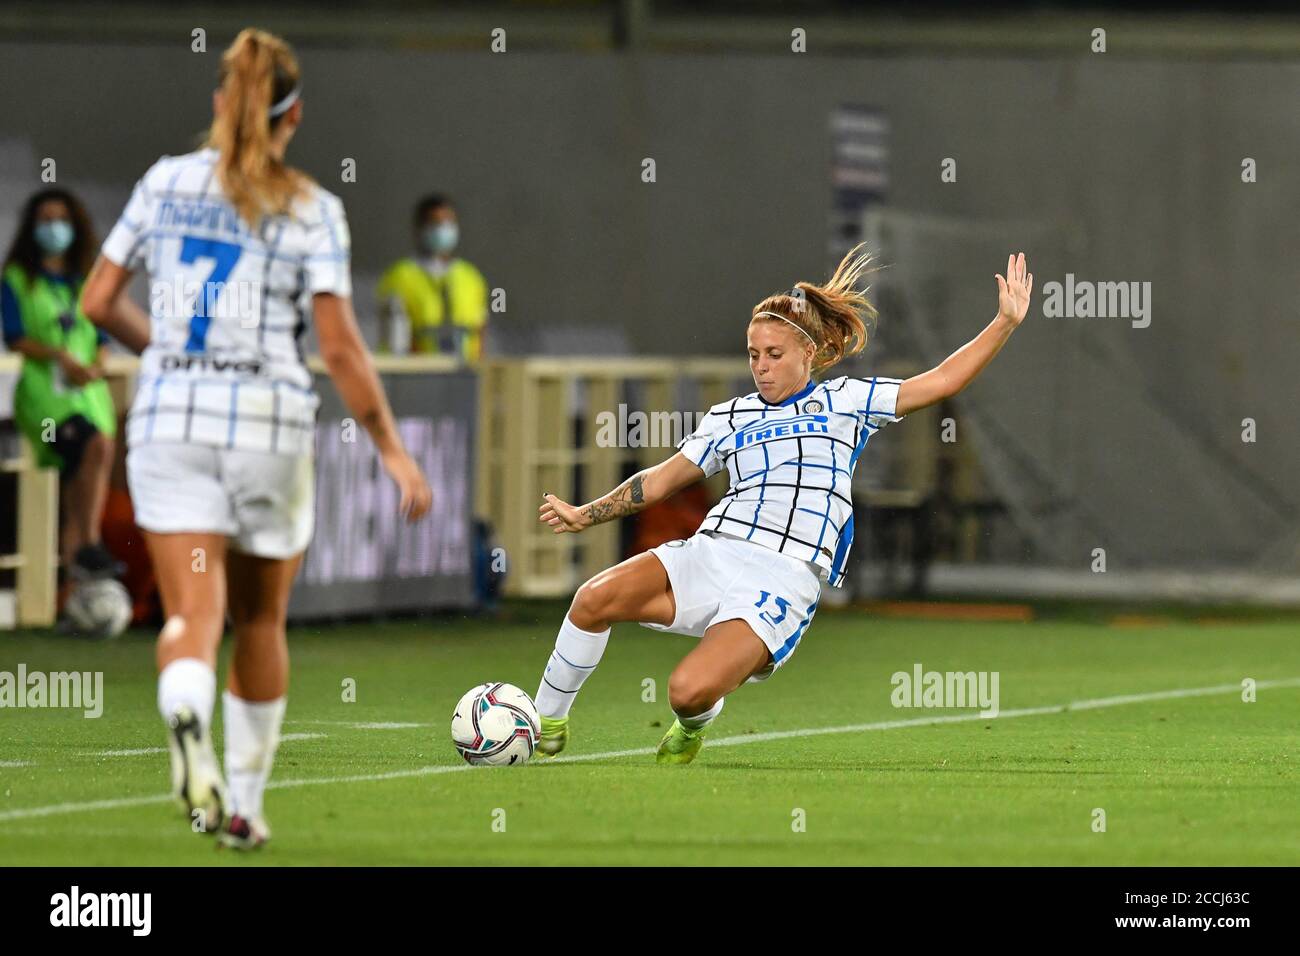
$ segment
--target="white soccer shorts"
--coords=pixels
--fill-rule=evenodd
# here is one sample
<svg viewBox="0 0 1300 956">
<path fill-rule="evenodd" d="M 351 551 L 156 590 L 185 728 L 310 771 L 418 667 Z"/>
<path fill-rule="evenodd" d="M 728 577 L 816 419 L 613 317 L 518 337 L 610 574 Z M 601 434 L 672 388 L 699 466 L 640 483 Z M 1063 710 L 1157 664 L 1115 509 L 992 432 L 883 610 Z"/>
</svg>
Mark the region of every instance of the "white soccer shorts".
<svg viewBox="0 0 1300 956">
<path fill-rule="evenodd" d="M 821 580 L 811 564 L 743 539 L 721 534 L 698 533 L 687 539 L 678 539 L 650 549 L 666 568 L 676 604 L 676 615 L 672 624 L 667 626 L 642 622 L 643 626 L 657 630 L 701 637 L 712 624 L 734 619 L 745 620 L 770 651 L 772 660 L 767 669 L 751 677 L 751 681 L 765 680 L 789 659 L 811 622 L 820 595 Z"/>
<path fill-rule="evenodd" d="M 302 552 L 310 541 L 314 525 L 314 469 L 312 457 L 232 450 L 194 444 L 150 443 L 130 448 L 127 457 L 127 475 L 137 526 L 154 533 L 203 532 L 227 535 L 236 550 L 259 557 L 285 560 Z"/>
</svg>

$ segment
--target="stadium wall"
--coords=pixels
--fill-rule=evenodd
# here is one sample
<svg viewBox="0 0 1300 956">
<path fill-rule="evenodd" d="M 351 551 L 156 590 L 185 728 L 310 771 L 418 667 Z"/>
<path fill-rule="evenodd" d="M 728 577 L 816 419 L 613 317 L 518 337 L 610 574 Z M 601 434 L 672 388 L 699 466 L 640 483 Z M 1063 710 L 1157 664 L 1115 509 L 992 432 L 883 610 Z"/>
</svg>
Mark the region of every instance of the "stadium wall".
<svg viewBox="0 0 1300 956">
<path fill-rule="evenodd" d="M 828 115 L 842 103 L 879 107 L 890 120 L 889 206 L 976 223 L 991 218 L 1070 224 L 1087 240 L 1066 255 L 1030 256 L 1038 287 L 1067 278 L 1152 283 L 1152 318 L 1145 329 L 1121 319 L 1045 319 L 1038 307 L 1011 347 L 1015 360 L 990 371 L 1050 366 L 1067 336 L 1075 348 L 1124 353 L 1125 391 L 1140 393 L 1142 403 L 1091 400 L 1112 390 L 1107 380 L 1081 381 L 1071 407 L 1108 440 L 1088 479 L 1099 513 L 1122 498 L 1124 515 L 1152 515 L 1130 552 L 1160 563 L 1162 528 L 1192 528 L 1205 517 L 1203 494 L 1188 502 L 1144 437 L 1147 405 L 1188 436 L 1178 472 L 1194 471 L 1200 455 L 1229 470 L 1252 490 L 1243 514 L 1228 491 L 1202 541 L 1180 532 L 1177 558 L 1300 569 L 1300 492 L 1290 478 L 1300 465 L 1300 420 L 1290 411 L 1300 351 L 1291 305 L 1300 181 L 1284 172 L 1300 148 L 1300 125 L 1293 120 L 1300 68 L 1282 61 L 1138 60 L 1099 54 L 1002 58 L 904 55 L 876 58 L 738 55 L 402 52 L 302 48 L 308 118 L 293 149 L 293 159 L 345 199 L 352 223 L 360 312 L 369 314 L 368 285 L 385 263 L 406 251 L 408 206 L 422 191 L 446 190 L 462 205 L 465 252 L 507 296 L 496 340 L 511 349 L 721 355 L 739 347 L 743 318 L 758 296 L 824 272 L 830 199 Z M 85 191 L 105 231 L 137 176 L 160 153 L 187 150 L 204 123 L 217 53 L 192 54 L 187 45 L 0 45 L 0 170 L 4 187 L 0 231 L 8 232 L 23 194 L 37 186 L 40 160 L 56 159 L 59 183 Z M 1005 261 L 1000 247 L 956 264 L 946 282 L 987 292 L 987 307 L 944 319 L 946 349 L 978 331 L 995 310 L 992 275 Z M 985 380 L 971 387 L 987 419 L 1037 396 Z M 1108 478 L 1111 461 L 1146 462 L 1143 483 Z M 49 116 L 27 92 L 33 76 L 66 108 Z M 883 315 L 881 345 L 902 352 L 911 339 Z M 1212 528 L 1227 523 L 1247 529 L 1222 548 Z M 341 163 L 356 159 L 357 182 L 340 183 Z M 944 158 L 956 160 L 956 183 L 939 178 Z M 1257 182 L 1241 180 L 1246 158 L 1256 162 Z M 1242 441 L 1245 419 L 1253 420 L 1258 441 Z M 645 159 L 654 159 L 654 182 L 642 181 Z"/>
</svg>

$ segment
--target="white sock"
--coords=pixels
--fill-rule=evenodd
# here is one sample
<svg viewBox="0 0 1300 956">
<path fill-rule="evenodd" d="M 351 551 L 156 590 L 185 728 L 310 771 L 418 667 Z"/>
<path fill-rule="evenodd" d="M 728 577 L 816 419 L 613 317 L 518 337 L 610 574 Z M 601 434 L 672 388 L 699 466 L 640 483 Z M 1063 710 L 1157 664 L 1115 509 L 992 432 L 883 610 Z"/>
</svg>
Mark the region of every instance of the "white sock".
<svg viewBox="0 0 1300 956">
<path fill-rule="evenodd" d="M 598 664 L 607 644 L 610 633 L 610 628 L 598 633 L 589 632 L 576 627 L 566 615 L 540 684 L 535 701 L 541 715 L 553 718 L 567 716 L 579 689 Z"/>
<path fill-rule="evenodd" d="M 234 812 L 250 820 L 262 815 L 262 799 L 280 737 L 280 730 L 286 707 L 286 697 L 264 702 L 249 701 L 236 697 L 228 690 L 223 693 L 223 723 L 226 778 Z"/>
<path fill-rule="evenodd" d="M 725 701 L 725 697 L 718 700 L 710 709 L 698 715 L 692 716 L 684 716 L 676 713 L 677 719 L 686 730 L 698 730 L 708 725 L 721 713 Z"/>
<path fill-rule="evenodd" d="M 164 667 L 158 678 L 158 708 L 165 721 L 181 706 L 187 706 L 199 720 L 204 730 L 210 730 L 216 690 L 216 676 L 214 671 L 206 662 L 193 658 L 182 658 L 173 661 Z"/>
</svg>

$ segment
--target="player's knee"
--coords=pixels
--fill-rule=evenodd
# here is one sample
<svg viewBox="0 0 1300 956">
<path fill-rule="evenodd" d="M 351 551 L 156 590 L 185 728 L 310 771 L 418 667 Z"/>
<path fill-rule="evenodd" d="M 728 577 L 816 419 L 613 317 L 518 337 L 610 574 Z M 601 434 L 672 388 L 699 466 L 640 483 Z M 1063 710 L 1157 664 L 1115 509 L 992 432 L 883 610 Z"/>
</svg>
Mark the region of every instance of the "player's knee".
<svg viewBox="0 0 1300 956">
<path fill-rule="evenodd" d="M 219 641 L 224 627 L 224 617 L 210 606 L 205 606 L 193 600 L 183 599 L 168 609 L 168 618 L 159 635 L 160 645 L 169 645 L 178 641 L 185 644 L 196 643 L 205 646 L 214 641 Z"/>
<path fill-rule="evenodd" d="M 574 625 L 585 630 L 601 630 L 613 622 L 617 609 L 618 597 L 610 582 L 601 575 L 597 575 L 580 586 L 573 599 L 569 616 Z"/>
<path fill-rule="evenodd" d="M 713 706 L 722 695 L 712 681 L 687 669 L 679 668 L 670 675 L 668 690 L 670 705 L 675 713 L 685 716 L 694 716 L 703 713 Z"/>
<path fill-rule="evenodd" d="M 278 617 L 266 616 L 257 616 L 251 618 L 235 621 L 233 630 L 236 641 L 242 643 L 261 644 L 265 642 L 272 642 L 286 639 L 286 629 L 284 624 Z"/>
</svg>

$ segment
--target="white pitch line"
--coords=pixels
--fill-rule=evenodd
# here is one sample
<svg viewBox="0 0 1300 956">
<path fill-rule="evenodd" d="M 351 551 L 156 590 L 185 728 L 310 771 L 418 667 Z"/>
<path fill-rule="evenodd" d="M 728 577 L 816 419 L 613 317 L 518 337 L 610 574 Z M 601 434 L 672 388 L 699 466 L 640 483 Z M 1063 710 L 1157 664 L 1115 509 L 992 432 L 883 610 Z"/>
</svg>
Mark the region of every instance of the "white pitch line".
<svg viewBox="0 0 1300 956">
<path fill-rule="evenodd" d="M 32 765 L 27 761 L 0 761 L 0 768 L 20 768 Z"/>
<path fill-rule="evenodd" d="M 104 758 L 130 757 L 163 754 L 168 752 L 166 747 L 144 747 L 146 748 L 121 749 L 90 752 L 83 752 L 80 756 Z M 280 739 L 282 743 L 303 740 L 324 738 L 329 736 L 323 733 L 306 732 L 283 734 Z M 1 762 L 0 766 L 5 766 Z"/>
<path fill-rule="evenodd" d="M 79 756 L 96 757 L 131 757 L 167 753 L 167 747 L 146 747 L 144 748 L 109 750 L 93 752 L 84 752 Z"/>
<path fill-rule="evenodd" d="M 878 722 L 874 723 L 787 731 L 780 731 L 723 738 L 710 741 L 709 746 L 728 746 L 754 741 L 765 741 L 831 734 L 896 729 L 914 726 L 966 722 L 1038 715 L 1058 714 L 1161 700 L 1205 696 L 1242 691 L 1241 684 L 1225 684 L 1210 687 L 1181 689 L 1076 701 L 1064 704 L 999 711 L 998 717 L 983 717 L 978 713 L 972 713 Z M 1257 681 L 1256 689 L 1300 687 L 1300 677 L 1270 681 Z"/>
<path fill-rule="evenodd" d="M 330 720 L 295 720 L 284 722 L 288 724 L 304 724 L 338 726 L 354 729 L 386 730 L 391 729 L 412 729 L 436 726 L 430 723 L 373 721 L 365 722 Z"/>
<path fill-rule="evenodd" d="M 1241 692 L 1241 684 L 1225 684 L 1208 687 L 1180 689 L 1082 700 L 1062 704 L 1000 711 L 998 717 L 982 717 L 976 712 L 859 724 L 740 735 L 710 740 L 709 747 L 716 747 L 831 734 L 857 733 L 953 723 L 996 720 L 1027 716 L 1052 715 L 1153 701 Z M 156 795 L 50 805 L 0 812 L 0 822 L 71 813 L 141 806 L 171 801 L 171 795 Z M 431 766 L 379 773 L 335 777 L 272 781 L 267 789 L 287 789 L 306 786 L 372 782 L 428 776 L 479 769 L 466 764 Z M 541 761 L 542 765 L 587 762 L 653 754 L 656 748 L 645 747 L 557 758 Z M 1286 679 L 1257 681 L 1256 689 L 1300 687 L 1300 677 Z"/>
<path fill-rule="evenodd" d="M 140 806 L 168 802 L 172 799 L 170 795 L 110 799 L 77 803 L 67 803 L 10 811 L 0 814 L 0 821 L 50 816 L 62 814 Z"/>
</svg>

